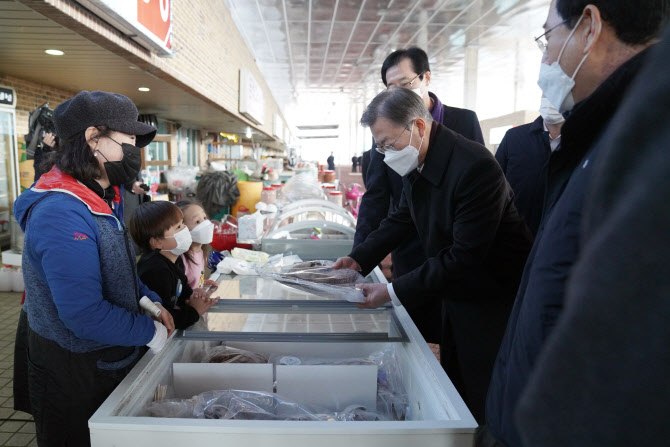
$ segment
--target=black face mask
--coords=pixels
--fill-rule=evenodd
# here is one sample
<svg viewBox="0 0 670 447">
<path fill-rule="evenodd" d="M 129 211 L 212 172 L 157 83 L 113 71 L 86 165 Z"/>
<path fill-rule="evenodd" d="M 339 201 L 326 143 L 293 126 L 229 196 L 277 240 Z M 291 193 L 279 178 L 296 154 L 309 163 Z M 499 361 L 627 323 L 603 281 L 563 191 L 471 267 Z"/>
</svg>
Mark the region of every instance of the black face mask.
<svg viewBox="0 0 670 447">
<path fill-rule="evenodd" d="M 121 145 L 123 153 L 123 158 L 118 161 L 105 161 L 104 166 L 110 184 L 115 186 L 124 185 L 135 179 L 141 168 L 141 149 L 128 143 L 121 144 L 115 141 L 116 143 Z M 102 153 L 98 151 L 106 160 L 108 159 Z"/>
</svg>

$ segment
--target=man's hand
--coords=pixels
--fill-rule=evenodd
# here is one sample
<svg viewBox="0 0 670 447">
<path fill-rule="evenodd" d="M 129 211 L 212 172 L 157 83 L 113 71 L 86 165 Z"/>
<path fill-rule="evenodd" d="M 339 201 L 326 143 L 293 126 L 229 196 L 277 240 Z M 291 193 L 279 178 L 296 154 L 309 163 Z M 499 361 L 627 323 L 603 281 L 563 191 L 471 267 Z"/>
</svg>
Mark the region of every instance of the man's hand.
<svg viewBox="0 0 670 447">
<path fill-rule="evenodd" d="M 155 302 L 154 304 L 161 309 L 161 313 L 159 317 L 153 319 L 160 322 L 166 327 L 168 333 L 168 338 L 174 332 L 175 326 L 172 315 L 163 307 L 161 303 Z"/>
<path fill-rule="evenodd" d="M 356 303 L 357 307 L 367 309 L 374 309 L 382 306 L 392 300 L 388 292 L 387 284 L 359 284 L 355 287 L 362 290 L 365 296 L 365 303 Z"/>
<path fill-rule="evenodd" d="M 359 264 L 351 257 L 343 257 L 338 259 L 335 263 L 332 268 L 335 269 L 344 269 L 346 268 L 355 270 L 360 272 L 361 268 Z"/>
<path fill-rule="evenodd" d="M 45 133 L 43 140 L 43 143 L 47 145 L 52 148 L 55 146 L 55 137 L 53 134 L 49 133 Z"/>
</svg>

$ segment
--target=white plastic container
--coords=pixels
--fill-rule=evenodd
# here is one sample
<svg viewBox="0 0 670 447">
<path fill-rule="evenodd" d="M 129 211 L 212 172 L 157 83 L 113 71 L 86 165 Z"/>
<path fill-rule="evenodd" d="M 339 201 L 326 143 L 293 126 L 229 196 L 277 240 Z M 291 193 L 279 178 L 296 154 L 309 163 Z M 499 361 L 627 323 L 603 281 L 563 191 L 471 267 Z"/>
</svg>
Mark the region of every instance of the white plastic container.
<svg viewBox="0 0 670 447">
<path fill-rule="evenodd" d="M 8 292 L 12 290 L 12 273 L 10 268 L 4 267 L 0 267 L 0 292 Z"/>
<path fill-rule="evenodd" d="M 23 276 L 21 268 L 11 269 L 10 276 L 11 274 L 11 290 L 14 292 L 24 292 L 25 288 Z"/>
</svg>

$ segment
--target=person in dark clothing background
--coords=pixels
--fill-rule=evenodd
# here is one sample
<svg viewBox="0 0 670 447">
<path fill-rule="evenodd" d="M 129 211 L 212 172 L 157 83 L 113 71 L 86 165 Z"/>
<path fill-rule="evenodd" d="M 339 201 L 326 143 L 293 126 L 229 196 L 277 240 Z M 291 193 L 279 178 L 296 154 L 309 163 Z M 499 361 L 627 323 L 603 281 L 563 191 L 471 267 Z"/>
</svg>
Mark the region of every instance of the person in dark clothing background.
<svg viewBox="0 0 670 447">
<path fill-rule="evenodd" d="M 668 10 L 669 0 L 644 0 L 633 5 L 624 1 L 552 0 L 545 26 L 547 42 L 538 83 L 551 103 L 557 105 L 560 112 L 571 111 L 562 128 L 561 145 L 550 157 L 543 215 L 534 245 L 525 267 L 523 277 L 494 369 L 486 407 L 487 428 L 480 431 L 480 445 L 521 446 L 522 442 L 514 422 L 514 415 L 519 397 L 526 386 L 537 359 L 562 312 L 567 280 L 584 241 L 579 241 L 584 201 L 592 175 L 592 169 L 603 147 L 596 145 L 640 69 L 649 48 L 657 37 Z"/>
<path fill-rule="evenodd" d="M 358 157 L 354 155 L 352 158 L 352 173 L 356 173 L 357 172 L 358 162 Z"/>
<path fill-rule="evenodd" d="M 666 27 L 662 42 L 649 54 L 649 59 L 601 142 L 601 155 L 595 164 L 592 183 L 586 202 L 581 235 L 583 246 L 568 283 L 564 312 L 537 361 L 537 365 L 519 402 L 517 421 L 525 446 L 623 447 L 667 445 L 670 435 L 667 413 L 670 391 L 668 380 L 670 373 L 670 334 L 667 317 L 670 313 L 670 258 L 668 252 L 670 245 L 670 158 L 667 153 L 670 136 L 670 28 Z"/>
<path fill-rule="evenodd" d="M 361 172 L 363 179 L 364 186 L 367 188 L 367 171 L 369 167 L 370 161 L 371 151 L 373 151 L 375 146 L 373 146 L 373 149 L 368 150 L 364 152 L 363 152 L 361 160 Z"/>
<path fill-rule="evenodd" d="M 327 159 L 328 170 L 334 171 L 335 169 L 334 156 L 332 151 L 330 155 Z"/>
<path fill-rule="evenodd" d="M 410 48 L 389 53 L 381 68 L 381 79 L 385 86 L 406 88 L 417 94 L 431 113 L 433 120 L 470 140 L 485 144 L 477 116 L 473 111 L 444 105 L 434 93 L 428 91 L 432 76 L 427 54 L 419 48 Z M 354 248 L 364 242 L 368 235 L 378 228 L 383 219 L 392 214 L 398 207 L 402 190 L 402 178 L 384 163 L 384 156 L 373 149 L 370 153 L 370 164 L 366 173 L 366 191 L 360 206 L 354 243 Z M 409 228 L 411 236 L 393 250 L 392 257 L 393 278 L 399 278 L 420 266 L 426 261 L 426 255 L 420 243 L 415 229 Z M 410 315 L 426 340 L 431 343 L 439 343 L 442 335 L 440 311 L 440 300 L 438 299 L 412 309 Z"/>
<path fill-rule="evenodd" d="M 557 148 L 560 141 L 561 126 L 564 121 L 563 116 L 543 97 L 540 111 L 541 115 L 532 123 L 519 126 L 507 131 L 495 154 L 495 158 L 499 163 L 515 195 L 515 204 L 519 212 L 526 222 L 531 232 L 535 237 L 541 219 L 546 179 L 545 166 L 551 153 Z"/>
<path fill-rule="evenodd" d="M 531 244 L 531 235 L 513 203 L 513 194 L 497 162 L 485 147 L 469 140 L 434 121 L 424 102 L 407 89 L 393 88 L 379 94 L 368 106 L 361 119 L 361 124 L 370 127 L 380 149 L 386 153 L 385 163 L 402 176 L 403 192 L 399 208 L 346 257 L 338 259 L 334 268 L 352 268 L 367 274 L 394 248 L 416 234 L 427 259 L 421 266 L 387 284 L 360 284 L 367 297 L 362 307 L 374 308 L 392 301 L 409 309 L 429 300 L 439 300 L 442 307 L 441 363 L 475 418 L 481 423 L 484 416 L 484 403 L 493 364 L 519 282 L 522 269 Z M 410 153 L 398 158 L 400 152 Z"/>
</svg>

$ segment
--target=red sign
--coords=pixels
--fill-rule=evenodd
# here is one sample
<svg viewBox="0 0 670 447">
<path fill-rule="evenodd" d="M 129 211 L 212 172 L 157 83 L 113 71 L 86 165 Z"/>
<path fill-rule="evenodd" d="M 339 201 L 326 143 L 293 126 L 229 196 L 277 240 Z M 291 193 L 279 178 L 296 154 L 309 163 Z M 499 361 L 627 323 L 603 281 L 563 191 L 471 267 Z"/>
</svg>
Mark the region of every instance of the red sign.
<svg viewBox="0 0 670 447">
<path fill-rule="evenodd" d="M 169 49 L 171 49 L 171 0 L 137 0 L 137 20 L 142 25 L 159 39 Z"/>
</svg>

